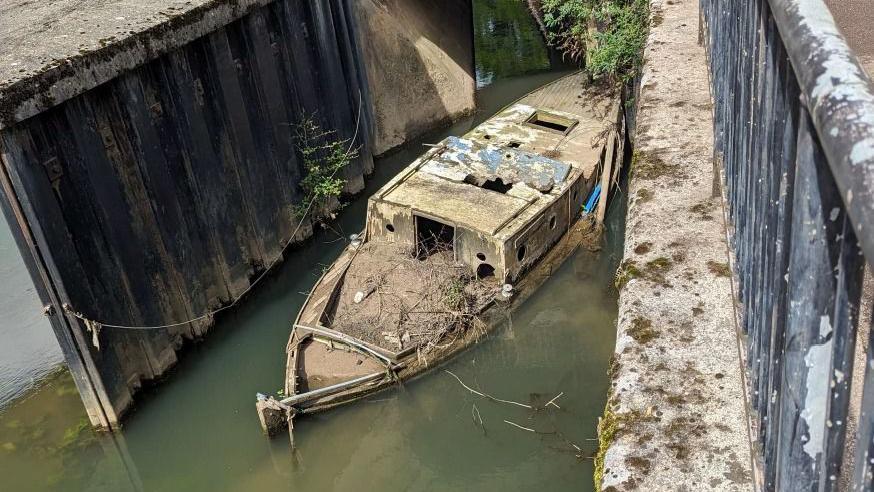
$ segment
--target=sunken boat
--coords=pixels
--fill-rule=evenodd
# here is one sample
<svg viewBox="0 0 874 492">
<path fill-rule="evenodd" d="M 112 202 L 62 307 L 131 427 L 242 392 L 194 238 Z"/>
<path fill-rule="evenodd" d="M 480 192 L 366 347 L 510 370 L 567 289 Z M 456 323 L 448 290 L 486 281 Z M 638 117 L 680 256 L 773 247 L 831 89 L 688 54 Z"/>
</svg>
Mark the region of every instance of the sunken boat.
<svg viewBox="0 0 874 492">
<path fill-rule="evenodd" d="M 263 429 L 270 435 L 292 428 L 294 417 L 351 402 L 418 376 L 470 346 L 506 321 L 508 314 L 527 298 L 586 240 L 597 234 L 622 161 L 624 119 L 618 99 L 602 95 L 587 85 L 584 73 L 575 73 L 545 86 L 514 102 L 460 138 L 452 136 L 433 146 L 369 198 L 365 230 L 351 237 L 348 245 L 312 288 L 291 330 L 288 343 L 284 394 L 276 397 L 258 394 L 257 408 Z"/>
</svg>

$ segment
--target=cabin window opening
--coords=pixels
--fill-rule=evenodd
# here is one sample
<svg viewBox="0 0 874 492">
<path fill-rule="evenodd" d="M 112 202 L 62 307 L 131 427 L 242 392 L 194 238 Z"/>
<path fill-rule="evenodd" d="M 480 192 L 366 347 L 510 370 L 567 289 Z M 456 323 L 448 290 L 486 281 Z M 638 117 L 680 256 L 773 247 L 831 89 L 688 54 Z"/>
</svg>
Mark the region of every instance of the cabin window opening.
<svg viewBox="0 0 874 492">
<path fill-rule="evenodd" d="M 392 233 L 396 231 L 395 230 L 394 226 L 390 223 L 389 223 L 385 225 L 385 227 L 387 231 Z"/>
<path fill-rule="evenodd" d="M 526 244 L 525 246 L 524 244 L 518 248 L 517 253 L 517 260 L 520 262 L 524 260 L 526 256 L 527 252 Z"/>
<path fill-rule="evenodd" d="M 537 111 L 526 120 L 527 124 L 547 130 L 567 135 L 570 131 L 577 123 L 577 121 L 557 115 L 541 111 Z"/>
<path fill-rule="evenodd" d="M 507 147 L 514 148 L 519 148 L 521 145 L 521 143 L 516 141 L 512 141 L 507 144 Z"/>
<path fill-rule="evenodd" d="M 485 261 L 486 259 L 486 255 L 481 252 L 480 252 L 476 254 L 477 259 L 481 261 Z"/>
<path fill-rule="evenodd" d="M 482 188 L 500 193 L 505 195 L 512 187 L 512 183 L 505 184 L 501 178 L 496 178 L 493 180 L 488 180 L 484 182 L 481 186 Z"/>
<path fill-rule="evenodd" d="M 476 270 L 476 275 L 478 279 L 483 279 L 495 276 L 495 268 L 491 265 L 487 263 L 481 263 Z"/>
<path fill-rule="evenodd" d="M 445 251 L 453 251 L 454 247 L 455 231 L 455 227 L 421 216 L 415 216 L 416 222 L 416 257 L 422 261 L 433 254 Z"/>
<path fill-rule="evenodd" d="M 554 214 L 550 219 L 549 223 L 549 227 L 551 230 L 555 229 L 556 225 L 556 217 Z"/>
</svg>

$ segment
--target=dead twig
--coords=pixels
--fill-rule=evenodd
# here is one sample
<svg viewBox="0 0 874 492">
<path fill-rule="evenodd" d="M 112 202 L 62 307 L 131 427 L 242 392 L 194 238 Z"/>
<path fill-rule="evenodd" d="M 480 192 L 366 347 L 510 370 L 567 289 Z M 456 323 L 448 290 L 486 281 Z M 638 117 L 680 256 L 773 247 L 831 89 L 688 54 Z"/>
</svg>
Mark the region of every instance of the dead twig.
<svg viewBox="0 0 874 492">
<path fill-rule="evenodd" d="M 486 436 L 486 432 L 483 420 L 479 410 L 474 403 L 471 410 L 472 416 L 474 423 L 479 425 L 483 432 L 483 435 Z"/>
<path fill-rule="evenodd" d="M 518 406 L 529 409 L 533 409 L 533 407 L 529 405 L 514 401 L 501 399 L 478 391 L 468 386 L 455 374 L 448 370 L 443 371 L 447 373 L 452 376 L 466 389 L 472 393 L 487 399 L 497 402 L 515 405 Z"/>
<path fill-rule="evenodd" d="M 559 409 L 561 408 L 560 406 L 555 403 L 555 401 L 559 399 L 564 393 L 562 392 L 559 394 L 551 400 L 545 405 L 544 404 L 544 408 L 550 406 L 548 405 L 552 405 Z"/>
<path fill-rule="evenodd" d="M 534 433 L 538 433 L 534 429 L 522 426 L 513 422 L 506 420 L 503 421 L 508 424 L 518 428 L 522 430 L 528 431 Z"/>
</svg>

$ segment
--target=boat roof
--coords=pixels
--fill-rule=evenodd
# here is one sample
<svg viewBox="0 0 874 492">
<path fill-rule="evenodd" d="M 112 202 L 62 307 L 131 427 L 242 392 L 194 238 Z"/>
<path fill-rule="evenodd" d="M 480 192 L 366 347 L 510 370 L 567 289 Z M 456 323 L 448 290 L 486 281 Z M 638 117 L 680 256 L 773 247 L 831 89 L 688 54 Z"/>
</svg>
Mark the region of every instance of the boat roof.
<svg viewBox="0 0 874 492">
<path fill-rule="evenodd" d="M 494 115 L 463 137 L 448 137 L 423 155 L 374 195 L 373 199 L 411 208 L 416 211 L 497 238 L 509 237 L 561 196 L 581 173 L 588 179 L 596 170 L 602 147 L 598 139 L 606 127 L 605 121 L 616 121 L 608 116 L 611 100 L 584 100 L 578 96 L 587 92 L 580 86 L 579 75 L 575 74 L 553 84 L 570 86 L 559 92 L 576 94 L 574 98 L 543 99 L 543 91 L 538 91 L 538 99 L 525 98 Z"/>
</svg>

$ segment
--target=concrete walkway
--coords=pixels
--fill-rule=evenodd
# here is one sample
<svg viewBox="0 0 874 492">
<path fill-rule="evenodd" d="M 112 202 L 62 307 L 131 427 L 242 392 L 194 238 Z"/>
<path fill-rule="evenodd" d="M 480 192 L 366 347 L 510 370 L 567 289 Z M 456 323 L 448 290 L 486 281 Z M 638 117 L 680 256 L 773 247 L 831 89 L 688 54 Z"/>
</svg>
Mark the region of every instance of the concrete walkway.
<svg viewBox="0 0 874 492">
<path fill-rule="evenodd" d="M 874 0 L 825 0 L 830 9 L 837 24 L 845 36 L 849 45 L 855 52 L 863 66 L 870 76 L 874 76 L 874 27 Z"/>
<path fill-rule="evenodd" d="M 603 457 L 602 490 L 752 490 L 751 456 L 744 392 L 721 198 L 712 198 L 712 123 L 708 76 L 704 48 L 698 45 L 698 3 L 694 0 L 654 0 L 654 19 L 647 45 L 639 102 L 635 154 L 629 188 L 629 205 L 624 260 L 616 279 L 621 288 L 612 393 L 599 429 L 602 441 L 607 450 Z"/>
</svg>

